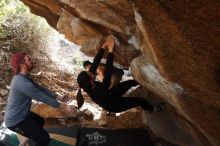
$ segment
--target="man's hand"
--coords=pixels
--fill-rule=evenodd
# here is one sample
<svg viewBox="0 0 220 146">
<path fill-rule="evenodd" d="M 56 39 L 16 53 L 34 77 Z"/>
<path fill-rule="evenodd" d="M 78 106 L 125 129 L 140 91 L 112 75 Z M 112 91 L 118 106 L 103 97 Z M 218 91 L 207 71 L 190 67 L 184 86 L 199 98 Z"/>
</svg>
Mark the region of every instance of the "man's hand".
<svg viewBox="0 0 220 146">
<path fill-rule="evenodd" d="M 60 103 L 60 108 L 63 113 L 71 115 L 69 114 L 77 114 L 77 107 L 72 105 L 69 105 L 64 103 Z"/>
<path fill-rule="evenodd" d="M 72 99 L 70 96 L 66 95 L 61 95 L 63 96 L 58 95 L 57 98 L 58 100 L 62 102 L 67 103 L 73 100 Z"/>
</svg>

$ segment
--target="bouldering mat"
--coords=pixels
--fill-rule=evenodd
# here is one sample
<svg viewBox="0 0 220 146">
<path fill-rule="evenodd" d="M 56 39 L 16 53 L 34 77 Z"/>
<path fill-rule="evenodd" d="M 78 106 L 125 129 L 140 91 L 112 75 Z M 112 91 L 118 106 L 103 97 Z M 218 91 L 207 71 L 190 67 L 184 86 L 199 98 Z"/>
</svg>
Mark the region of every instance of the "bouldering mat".
<svg viewBox="0 0 220 146">
<path fill-rule="evenodd" d="M 143 129 L 136 129 L 138 128 L 132 129 L 108 129 L 92 128 L 88 128 L 82 127 L 84 128 L 80 128 L 79 133 L 78 140 L 76 146 L 153 146 L 153 143 L 150 138 L 148 134 L 147 130 Z"/>
</svg>

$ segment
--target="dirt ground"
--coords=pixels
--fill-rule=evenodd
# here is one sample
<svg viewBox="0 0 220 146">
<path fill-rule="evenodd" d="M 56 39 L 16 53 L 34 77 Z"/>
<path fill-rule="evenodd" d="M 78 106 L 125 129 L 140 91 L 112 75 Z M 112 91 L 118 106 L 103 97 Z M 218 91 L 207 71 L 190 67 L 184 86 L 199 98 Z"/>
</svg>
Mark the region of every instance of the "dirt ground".
<svg viewBox="0 0 220 146">
<path fill-rule="evenodd" d="M 135 108 L 119 114 L 110 115 L 110 116 L 106 115 L 106 111 L 102 110 L 100 110 L 101 114 L 100 113 L 100 118 L 96 119 L 94 119 L 94 114 L 90 111 L 87 109 L 84 110 L 79 112 L 77 116 L 71 115 L 66 115 L 59 111 L 58 109 L 50 107 L 44 104 L 40 104 L 42 105 L 36 105 L 32 107 L 32 111 L 33 111 L 44 117 L 46 121 L 45 126 L 48 127 L 64 126 L 77 125 L 84 127 L 88 127 L 111 128 L 146 128 L 146 125 L 143 124 L 141 114 L 142 110 L 141 109 Z"/>
</svg>

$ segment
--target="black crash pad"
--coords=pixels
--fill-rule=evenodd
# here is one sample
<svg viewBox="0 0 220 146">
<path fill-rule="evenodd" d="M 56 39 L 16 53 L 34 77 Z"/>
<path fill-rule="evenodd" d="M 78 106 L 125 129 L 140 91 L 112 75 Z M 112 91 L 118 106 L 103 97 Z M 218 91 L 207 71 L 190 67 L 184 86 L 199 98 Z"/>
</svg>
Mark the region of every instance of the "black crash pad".
<svg viewBox="0 0 220 146">
<path fill-rule="evenodd" d="M 143 129 L 110 129 L 90 128 L 84 128 L 84 127 L 79 129 L 79 134 L 77 140 L 78 138 L 77 145 L 75 146 L 153 146 L 153 143 L 150 138 L 147 132 L 147 130 Z"/>
</svg>

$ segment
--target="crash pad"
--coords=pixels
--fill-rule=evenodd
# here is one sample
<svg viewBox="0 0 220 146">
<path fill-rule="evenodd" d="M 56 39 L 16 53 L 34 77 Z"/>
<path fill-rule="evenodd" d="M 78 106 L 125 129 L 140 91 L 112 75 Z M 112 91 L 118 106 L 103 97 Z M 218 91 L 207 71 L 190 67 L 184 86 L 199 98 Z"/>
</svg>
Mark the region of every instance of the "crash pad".
<svg viewBox="0 0 220 146">
<path fill-rule="evenodd" d="M 63 127 L 59 127 L 55 128 L 48 128 L 46 129 L 50 135 L 51 139 L 49 146 L 153 146 L 153 144 L 150 138 L 146 129 L 133 128 L 129 129 L 110 129 L 100 128 L 78 127 L 69 127 L 61 128 Z M 0 134 L 1 141 L 0 146 L 12 146 L 17 146 L 19 143 L 19 139 L 21 138 L 18 134 L 14 133 L 10 133 L 4 132 Z M 36 144 L 32 141 L 29 141 L 29 146 L 33 146 Z"/>
<path fill-rule="evenodd" d="M 88 128 L 84 127 L 79 129 L 79 134 L 77 140 L 78 138 L 77 145 L 75 146 L 153 146 L 153 143 L 150 138 L 148 134 L 147 130 L 143 129 L 136 129 L 138 128 L 132 129 L 108 129 L 92 128 Z"/>
</svg>

